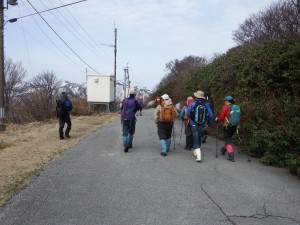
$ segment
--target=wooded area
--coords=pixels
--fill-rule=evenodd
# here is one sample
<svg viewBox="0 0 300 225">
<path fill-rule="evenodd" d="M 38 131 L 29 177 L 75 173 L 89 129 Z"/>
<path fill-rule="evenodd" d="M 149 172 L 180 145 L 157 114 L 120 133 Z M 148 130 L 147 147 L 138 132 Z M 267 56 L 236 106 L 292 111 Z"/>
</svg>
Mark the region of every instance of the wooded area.
<svg viewBox="0 0 300 225">
<path fill-rule="evenodd" d="M 214 100 L 215 112 L 219 112 L 222 105 L 222 99 L 229 94 L 234 97 L 237 103 L 241 108 L 243 120 L 239 129 L 243 142 L 241 147 L 244 153 L 260 158 L 262 163 L 282 167 L 288 167 L 291 173 L 300 174 L 300 97 L 300 20 L 299 1 L 279 1 L 259 13 L 252 15 L 234 32 L 233 37 L 238 46 L 231 49 L 222 55 L 217 55 L 212 59 L 208 60 L 197 56 L 188 56 L 181 60 L 176 59 L 166 65 L 168 73 L 157 86 L 156 90 L 153 94 L 153 98 L 167 92 L 174 102 L 181 102 L 198 90 L 210 93 Z"/>
</svg>

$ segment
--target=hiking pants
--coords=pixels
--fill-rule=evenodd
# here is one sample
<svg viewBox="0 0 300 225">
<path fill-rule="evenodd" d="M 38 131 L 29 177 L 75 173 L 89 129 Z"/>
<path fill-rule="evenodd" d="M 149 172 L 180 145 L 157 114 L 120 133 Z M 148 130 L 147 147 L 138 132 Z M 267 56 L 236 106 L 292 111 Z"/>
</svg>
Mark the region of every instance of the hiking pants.
<svg viewBox="0 0 300 225">
<path fill-rule="evenodd" d="M 201 139 L 203 135 L 204 130 L 204 126 L 202 125 L 192 125 L 191 128 L 193 140 L 193 148 L 196 149 L 200 148 L 201 146 Z"/>
<path fill-rule="evenodd" d="M 135 132 L 136 118 L 129 120 L 124 120 L 122 124 L 122 129 L 123 135 L 122 135 L 124 147 L 125 147 L 130 144 L 132 144 L 133 138 L 133 136 Z"/>
<path fill-rule="evenodd" d="M 59 134 L 60 138 L 64 137 L 64 133 L 63 131 L 65 122 L 67 125 L 67 127 L 65 132 L 66 136 L 67 134 L 68 136 L 71 129 L 71 124 L 72 126 L 70 116 L 69 114 L 61 117 L 59 117 Z"/>
<path fill-rule="evenodd" d="M 173 125 L 172 123 L 164 122 L 159 122 L 158 124 L 157 122 L 158 134 L 160 140 L 165 140 L 170 139 L 172 135 Z"/>
<path fill-rule="evenodd" d="M 225 126 L 223 127 L 224 137 L 225 143 L 226 145 L 231 144 L 232 144 L 232 137 L 235 132 L 237 127 L 235 126 Z"/>
<path fill-rule="evenodd" d="M 185 127 L 186 143 L 186 148 L 190 148 L 189 149 L 193 147 L 193 140 L 192 135 L 191 126 L 185 122 L 184 125 L 185 123 Z"/>
</svg>

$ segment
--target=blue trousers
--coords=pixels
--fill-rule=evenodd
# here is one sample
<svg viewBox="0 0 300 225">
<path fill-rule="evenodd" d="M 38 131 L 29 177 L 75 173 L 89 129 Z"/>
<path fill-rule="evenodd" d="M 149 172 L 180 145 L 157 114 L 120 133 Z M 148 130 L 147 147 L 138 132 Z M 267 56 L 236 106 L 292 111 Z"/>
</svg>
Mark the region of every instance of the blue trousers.
<svg viewBox="0 0 300 225">
<path fill-rule="evenodd" d="M 133 139 L 135 131 L 136 119 L 134 118 L 135 119 L 128 120 L 124 120 L 122 124 L 122 127 L 123 135 L 122 135 L 124 147 L 128 146 L 128 145 L 132 144 Z"/>
<path fill-rule="evenodd" d="M 196 149 L 201 147 L 201 139 L 203 135 L 204 131 L 204 126 L 202 125 L 192 125 L 191 128 L 193 140 L 193 148 Z"/>
</svg>

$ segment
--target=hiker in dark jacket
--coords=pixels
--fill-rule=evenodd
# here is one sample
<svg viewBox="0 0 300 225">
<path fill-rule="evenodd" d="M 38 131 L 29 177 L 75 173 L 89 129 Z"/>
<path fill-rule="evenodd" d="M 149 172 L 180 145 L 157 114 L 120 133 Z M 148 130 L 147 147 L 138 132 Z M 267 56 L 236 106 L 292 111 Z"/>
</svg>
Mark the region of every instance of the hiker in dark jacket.
<svg viewBox="0 0 300 225">
<path fill-rule="evenodd" d="M 191 96 L 187 98 L 187 100 L 182 108 L 180 113 L 180 117 L 184 123 L 185 127 L 186 142 L 186 146 L 183 148 L 186 150 L 191 150 L 193 146 L 193 141 L 191 129 L 190 124 L 190 119 L 187 115 L 187 109 L 189 105 L 190 104 L 195 100 Z"/>
<path fill-rule="evenodd" d="M 201 139 L 203 135 L 204 129 L 205 125 L 206 127 L 206 122 L 209 126 L 213 122 L 214 116 L 208 104 L 205 103 L 205 99 L 204 94 L 202 91 L 198 91 L 194 93 L 195 98 L 196 97 L 195 101 L 191 103 L 188 107 L 187 112 L 187 116 L 191 118 L 190 123 L 193 139 L 193 146 L 194 150 L 193 153 L 196 157 L 196 162 L 201 162 L 201 148 L 200 150 L 201 144 Z M 195 115 L 194 117 L 196 108 L 197 105 L 201 105 L 206 107 L 205 108 L 206 115 L 203 115 L 203 118 L 205 118 L 205 122 L 196 122 Z"/>
<path fill-rule="evenodd" d="M 215 114 L 214 111 L 214 103 L 212 98 L 209 92 L 205 92 L 205 101 L 208 105 L 209 104 L 210 107 L 213 114 Z M 205 143 L 208 136 L 207 125 L 206 125 L 204 129 L 204 131 L 202 139 L 202 141 L 200 142 Z"/>
<path fill-rule="evenodd" d="M 122 135 L 124 148 L 124 152 L 127 153 L 128 149 L 132 148 L 132 144 L 134 136 L 135 131 L 136 119 L 135 115 L 136 113 L 140 108 L 140 107 L 135 97 L 136 94 L 135 91 L 131 91 L 129 97 L 130 98 L 125 98 L 122 103 L 121 110 L 121 117 L 122 129 L 123 133 Z"/>
<path fill-rule="evenodd" d="M 71 101 L 69 100 L 66 92 L 62 92 L 61 97 L 57 104 L 59 105 L 59 111 L 57 115 L 59 119 L 59 136 L 61 140 L 65 138 L 63 137 L 70 138 L 70 135 L 69 135 L 71 128 L 72 123 L 71 122 L 70 113 L 68 113 L 72 110 L 73 106 Z M 65 131 L 65 135 L 64 136 L 64 131 L 63 131 L 65 122 L 67 125 L 67 127 Z"/>
<path fill-rule="evenodd" d="M 143 104 L 143 100 L 140 96 L 138 99 L 137 97 L 137 100 L 139 104 L 139 114 L 138 112 L 137 115 L 138 117 L 138 113 L 141 117 L 142 115 Z"/>
</svg>

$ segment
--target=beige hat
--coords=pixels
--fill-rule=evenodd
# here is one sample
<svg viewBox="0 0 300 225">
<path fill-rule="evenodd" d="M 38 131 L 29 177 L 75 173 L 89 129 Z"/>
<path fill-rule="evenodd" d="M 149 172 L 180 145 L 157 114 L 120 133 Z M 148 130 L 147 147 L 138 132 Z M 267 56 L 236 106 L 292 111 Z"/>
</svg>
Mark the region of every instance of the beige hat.
<svg viewBox="0 0 300 225">
<path fill-rule="evenodd" d="M 206 98 L 204 96 L 204 92 L 200 91 L 198 91 L 194 93 L 194 96 L 198 98 L 204 98 L 202 99 Z"/>
<path fill-rule="evenodd" d="M 166 94 L 165 94 L 160 97 L 164 100 L 169 99 L 169 96 Z"/>
<path fill-rule="evenodd" d="M 189 96 L 187 99 L 187 102 L 189 100 L 193 100 L 193 97 Z"/>
</svg>

